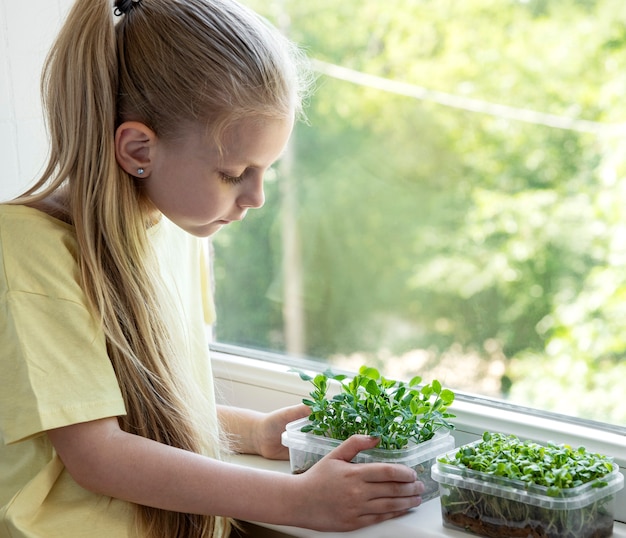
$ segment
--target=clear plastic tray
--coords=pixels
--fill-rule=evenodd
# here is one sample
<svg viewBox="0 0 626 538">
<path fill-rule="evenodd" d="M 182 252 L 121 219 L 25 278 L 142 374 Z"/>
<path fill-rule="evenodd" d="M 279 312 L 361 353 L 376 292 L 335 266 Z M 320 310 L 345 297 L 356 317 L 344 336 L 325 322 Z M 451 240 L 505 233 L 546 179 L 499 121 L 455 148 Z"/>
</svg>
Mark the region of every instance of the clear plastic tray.
<svg viewBox="0 0 626 538">
<path fill-rule="evenodd" d="M 561 538 L 598 538 L 612 535 L 615 501 L 615 493 L 624 487 L 624 478 L 616 464 L 612 472 L 603 478 L 608 484 L 603 487 L 594 487 L 592 482 L 573 488 L 563 489 L 558 496 L 549 496 L 546 487 L 468 469 L 438 461 L 431 468 L 432 477 L 439 485 L 443 523 L 446 527 L 461 529 L 480 536 L 499 537 L 519 536 Z M 441 455 L 451 459 L 462 447 Z M 464 446 L 476 445 L 479 441 Z"/>
<path fill-rule="evenodd" d="M 416 470 L 419 479 L 425 484 L 426 490 L 422 497 L 425 500 L 438 496 L 438 485 L 431 478 L 431 468 L 437 457 L 454 447 L 454 439 L 449 430 L 439 430 L 431 440 L 419 444 L 411 443 L 405 448 L 397 450 L 380 449 L 376 448 L 361 452 L 353 459 L 353 463 L 366 463 L 377 462 L 403 464 Z M 304 472 L 343 442 L 342 441 L 308 433 L 301 432 L 301 428 L 310 422 L 305 418 L 287 424 L 286 430 L 282 435 L 282 444 L 289 448 L 291 471 L 295 474 Z"/>
</svg>

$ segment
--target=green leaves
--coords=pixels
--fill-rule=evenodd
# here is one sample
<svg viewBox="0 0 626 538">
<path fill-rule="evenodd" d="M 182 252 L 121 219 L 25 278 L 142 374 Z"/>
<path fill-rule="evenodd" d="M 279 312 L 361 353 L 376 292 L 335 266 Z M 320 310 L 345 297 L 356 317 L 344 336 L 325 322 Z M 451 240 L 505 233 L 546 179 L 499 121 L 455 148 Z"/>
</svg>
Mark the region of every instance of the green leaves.
<svg viewBox="0 0 626 538">
<path fill-rule="evenodd" d="M 442 388 L 441 383 L 435 379 L 431 384 L 420 386 L 422 379 L 418 375 L 407 383 L 385 378 L 375 368 L 362 366 L 354 377 L 348 381 L 345 375 L 335 374 L 329 369 L 323 373 L 312 376 L 297 370 L 301 379 L 311 383 L 315 389 L 302 402 L 311 408 L 310 423 L 302 431 L 337 439 L 344 440 L 355 434 L 373 435 L 380 438 L 379 448 L 390 449 L 399 449 L 407 446 L 409 442 L 422 443 L 432 438 L 439 429 L 453 429 L 454 425 L 447 421 L 455 416 L 447 412 L 448 407 L 453 403 L 455 396 L 451 390 Z M 342 391 L 331 398 L 326 397 L 330 379 L 339 382 Z"/>
<path fill-rule="evenodd" d="M 617 471 L 609 457 L 587 451 L 584 447 L 574 448 L 568 445 L 549 443 L 542 445 L 532 441 L 521 441 L 515 436 L 498 433 L 484 432 L 481 440 L 464 446 L 438 459 L 441 463 L 456 467 L 450 474 L 454 480 L 447 483 L 447 491 L 441 495 L 442 514 L 444 525 L 472 531 L 483 536 L 516 536 L 522 530 L 524 535 L 549 538 L 572 538 L 608 536 L 612 534 L 613 518 L 612 498 Z M 484 477 L 477 476 L 477 472 L 487 473 Z M 591 490 L 607 486 L 607 490 Z M 543 492 L 532 486 L 544 487 Z M 559 500 L 546 499 L 546 495 Z"/>
<path fill-rule="evenodd" d="M 516 436 L 485 432 L 482 437 L 482 441 L 472 446 L 465 446 L 458 450 L 452 458 L 440 458 L 442 462 L 473 470 L 547 487 L 548 496 L 558 496 L 563 489 L 572 488 L 591 482 L 593 487 L 602 487 L 608 484 L 601 478 L 613 471 L 613 463 L 605 456 L 588 452 L 583 446 L 575 449 L 568 445 L 558 445 L 550 442 L 546 446 L 530 441 L 520 441 Z"/>
</svg>

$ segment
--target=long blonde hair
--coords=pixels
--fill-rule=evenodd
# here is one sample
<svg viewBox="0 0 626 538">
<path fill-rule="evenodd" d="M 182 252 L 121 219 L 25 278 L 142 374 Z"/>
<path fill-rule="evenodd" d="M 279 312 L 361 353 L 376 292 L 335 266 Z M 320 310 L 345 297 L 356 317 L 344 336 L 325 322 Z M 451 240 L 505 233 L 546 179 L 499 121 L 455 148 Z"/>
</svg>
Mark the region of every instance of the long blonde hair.
<svg viewBox="0 0 626 538">
<path fill-rule="evenodd" d="M 282 118 L 299 111 L 308 82 L 298 49 L 252 12 L 232 0 L 148 0 L 116 2 L 126 6 L 116 23 L 111 0 L 76 0 L 50 53 L 43 72 L 42 89 L 50 139 L 49 163 L 37 183 L 12 203 L 38 204 L 62 192 L 65 200 L 61 215 L 75 226 L 79 250 L 78 262 L 83 289 L 106 334 L 108 352 L 126 403 L 127 415 L 119 418 L 123 430 L 183 449 L 218 457 L 221 449 L 215 420 L 205 428 L 203 410 L 184 367 L 180 363 L 175 339 L 169 336 L 160 290 L 158 269 L 154 262 L 147 233 L 148 205 L 134 179 L 122 170 L 115 160 L 114 135 L 117 124 L 131 120 L 143 122 L 164 139 L 178 135 L 184 123 L 204 121 L 217 142 L 227 126 L 245 117 Z M 229 535 L 230 522 L 227 518 L 177 513 L 137 505 L 137 519 L 141 534 L 151 538 L 203 538 Z"/>
</svg>

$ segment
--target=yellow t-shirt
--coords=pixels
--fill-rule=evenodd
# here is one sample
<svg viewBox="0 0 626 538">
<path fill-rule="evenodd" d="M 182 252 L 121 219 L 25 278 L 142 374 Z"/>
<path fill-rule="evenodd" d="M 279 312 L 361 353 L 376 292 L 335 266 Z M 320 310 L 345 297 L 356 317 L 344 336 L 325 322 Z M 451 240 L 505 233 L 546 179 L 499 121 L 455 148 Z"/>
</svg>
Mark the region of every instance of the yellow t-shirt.
<svg viewBox="0 0 626 538">
<path fill-rule="evenodd" d="M 45 434 L 48 429 L 125 414 L 125 408 L 117 381 L 106 351 L 104 335 L 91 315 L 78 278 L 76 260 L 77 246 L 73 227 L 36 210 L 22 206 L 0 206 L 0 537 L 57 538 L 124 538 L 129 536 L 133 510 L 129 503 L 91 493 L 77 485 L 66 471 Z M 194 360 L 194 370 L 199 382 L 213 401 L 213 388 L 206 331 L 214 316 L 202 244 L 164 218 L 149 232 L 172 297 L 177 307 L 180 325 L 185 328 L 189 356 Z"/>
</svg>

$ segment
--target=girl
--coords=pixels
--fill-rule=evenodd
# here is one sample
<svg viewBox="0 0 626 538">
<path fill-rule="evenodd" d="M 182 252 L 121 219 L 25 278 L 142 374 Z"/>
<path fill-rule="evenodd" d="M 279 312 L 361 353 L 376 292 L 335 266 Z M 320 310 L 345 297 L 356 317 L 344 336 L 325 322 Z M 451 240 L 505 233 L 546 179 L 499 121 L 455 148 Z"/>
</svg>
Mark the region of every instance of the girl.
<svg viewBox="0 0 626 538">
<path fill-rule="evenodd" d="M 51 51 L 44 70 L 43 87 L 51 141 L 50 160 L 40 180 L 21 197 L 0 207 L 0 434 L 0 537 L 121 538 L 128 536 L 173 538 L 228 537 L 232 518 L 337 531 L 354 529 L 395 517 L 418 505 L 423 487 L 411 469 L 400 465 L 348 464 L 358 451 L 374 447 L 377 440 L 362 436 L 351 438 L 307 473 L 294 475 L 246 469 L 220 460 L 227 438 L 233 450 L 276 458 L 287 457 L 279 436 L 287 422 L 307 415 L 307 407 L 296 406 L 267 414 L 215 406 L 205 328 L 213 319 L 200 240 L 263 204 L 263 175 L 284 150 L 300 108 L 305 84 L 297 49 L 250 11 L 231 0 L 116 0 L 77 0 Z M 335 481 L 330 489 L 324 479 L 331 474 Z"/>
</svg>

